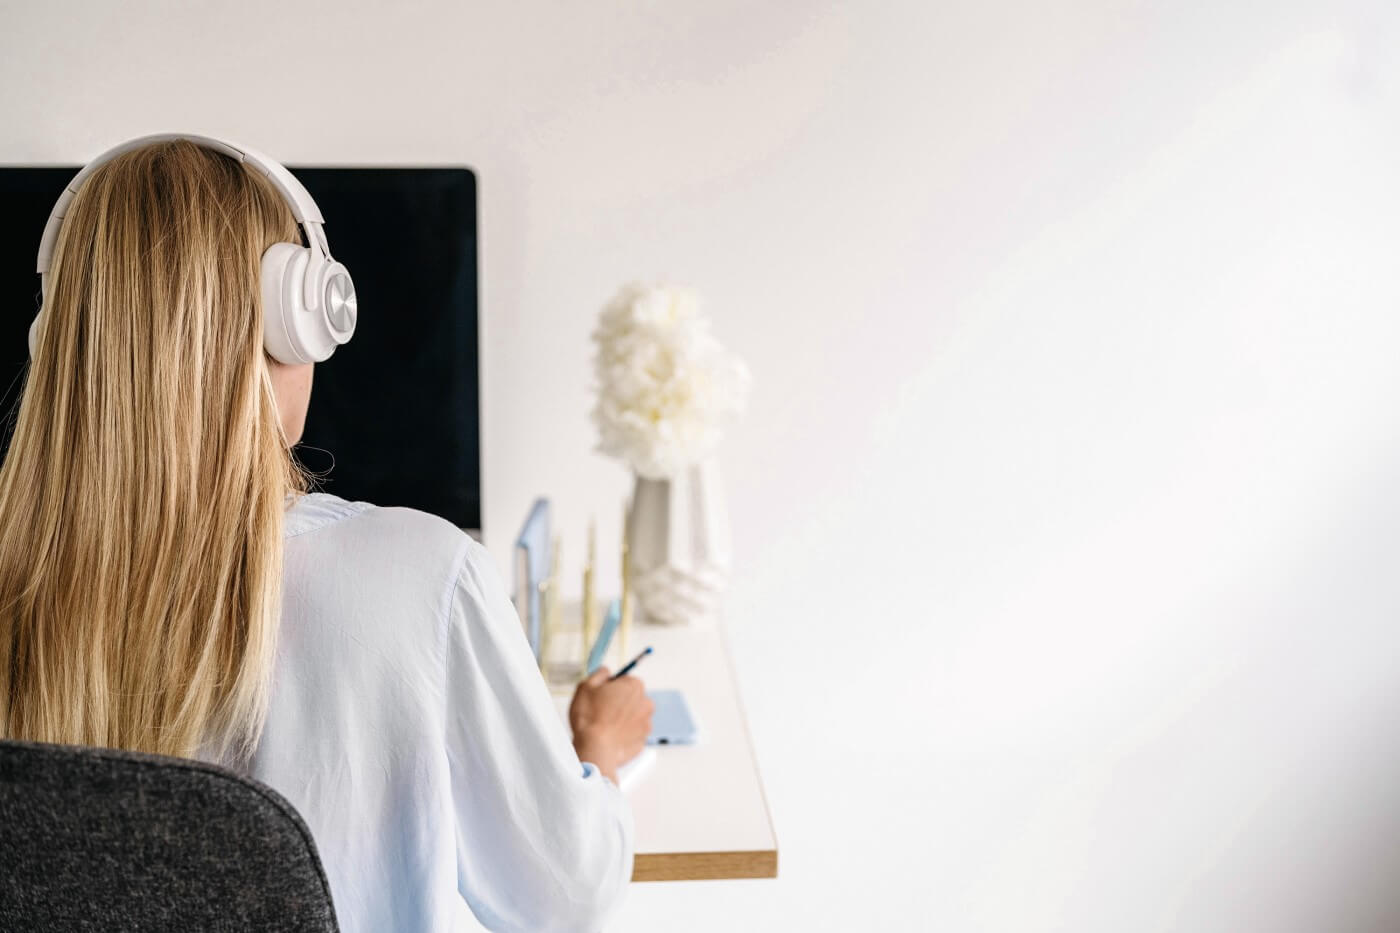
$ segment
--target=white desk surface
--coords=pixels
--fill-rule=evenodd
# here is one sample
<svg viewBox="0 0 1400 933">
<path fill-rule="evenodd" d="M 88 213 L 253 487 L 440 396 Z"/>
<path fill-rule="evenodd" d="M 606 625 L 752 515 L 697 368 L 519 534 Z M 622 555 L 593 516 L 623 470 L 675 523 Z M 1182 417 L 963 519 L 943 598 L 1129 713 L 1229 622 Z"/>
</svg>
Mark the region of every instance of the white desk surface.
<svg viewBox="0 0 1400 933">
<path fill-rule="evenodd" d="M 699 727 L 700 741 L 693 746 L 656 746 L 657 759 L 626 792 L 633 807 L 636 849 L 633 881 L 777 877 L 777 844 L 733 675 L 722 626 L 676 627 L 635 623 L 624 650 L 616 638 L 606 664 L 614 670 L 648 645 L 656 650 L 635 671 L 649 689 L 678 689 L 685 694 Z M 570 688 L 555 685 L 556 699 L 566 711 Z"/>
</svg>

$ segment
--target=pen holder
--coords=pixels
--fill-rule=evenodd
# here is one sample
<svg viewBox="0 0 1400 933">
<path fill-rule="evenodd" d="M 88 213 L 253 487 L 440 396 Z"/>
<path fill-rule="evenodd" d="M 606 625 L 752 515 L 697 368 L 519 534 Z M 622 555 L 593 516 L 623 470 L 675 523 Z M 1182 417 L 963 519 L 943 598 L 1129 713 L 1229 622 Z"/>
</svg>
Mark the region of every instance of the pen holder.
<svg viewBox="0 0 1400 933">
<path fill-rule="evenodd" d="M 556 618 L 557 623 L 547 642 L 547 655 L 543 658 L 540 669 L 552 693 L 560 694 L 571 693 L 576 685 L 585 677 L 585 657 L 591 644 L 585 641 L 583 623 L 583 604 L 576 600 L 566 600 L 557 604 Z M 627 659 L 620 641 L 621 630 L 613 639 L 604 655 L 602 664 L 614 671 Z"/>
</svg>

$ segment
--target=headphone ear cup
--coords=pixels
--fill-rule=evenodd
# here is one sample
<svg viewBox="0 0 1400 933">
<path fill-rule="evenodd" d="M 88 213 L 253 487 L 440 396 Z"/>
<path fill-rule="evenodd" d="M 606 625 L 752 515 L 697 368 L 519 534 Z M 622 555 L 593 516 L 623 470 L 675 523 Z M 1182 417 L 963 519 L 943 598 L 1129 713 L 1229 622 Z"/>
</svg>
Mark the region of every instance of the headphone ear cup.
<svg viewBox="0 0 1400 933">
<path fill-rule="evenodd" d="M 353 284 L 344 266 L 317 255 L 310 248 L 288 243 L 276 243 L 269 247 L 262 259 L 261 284 L 264 313 L 264 348 L 274 359 L 291 364 L 322 362 L 330 357 L 338 346 L 348 341 L 353 334 L 357 317 L 357 306 Z M 308 295 L 316 300 L 315 308 L 308 306 Z"/>
<path fill-rule="evenodd" d="M 263 306 L 264 348 L 275 360 L 289 364 L 315 362 L 302 332 L 310 315 L 306 313 L 303 296 L 303 283 L 311 252 L 306 248 L 292 243 L 274 243 L 264 252 L 261 265 L 261 290 Z"/>
</svg>

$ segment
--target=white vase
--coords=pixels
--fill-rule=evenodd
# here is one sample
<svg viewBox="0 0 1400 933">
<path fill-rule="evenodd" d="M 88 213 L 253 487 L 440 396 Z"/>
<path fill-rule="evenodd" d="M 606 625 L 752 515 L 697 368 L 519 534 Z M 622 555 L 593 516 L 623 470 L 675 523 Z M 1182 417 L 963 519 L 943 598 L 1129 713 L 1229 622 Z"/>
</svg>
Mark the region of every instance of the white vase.
<svg viewBox="0 0 1400 933">
<path fill-rule="evenodd" d="M 630 558 L 634 592 L 645 621 L 666 624 L 708 623 L 718 617 L 728 581 L 731 556 L 728 516 L 717 462 L 711 457 L 669 479 L 655 480 L 637 476 L 628 519 Z"/>
</svg>

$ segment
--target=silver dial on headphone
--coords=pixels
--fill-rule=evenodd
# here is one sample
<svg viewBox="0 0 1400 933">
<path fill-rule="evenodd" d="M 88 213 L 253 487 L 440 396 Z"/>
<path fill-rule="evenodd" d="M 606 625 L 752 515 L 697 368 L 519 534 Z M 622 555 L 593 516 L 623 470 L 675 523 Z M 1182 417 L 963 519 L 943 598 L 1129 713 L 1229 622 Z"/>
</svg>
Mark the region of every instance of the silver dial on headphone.
<svg viewBox="0 0 1400 933">
<path fill-rule="evenodd" d="M 357 319 L 357 300 L 353 283 L 347 274 L 335 274 L 326 285 L 325 300 L 328 318 L 333 329 L 342 334 L 353 332 Z"/>
</svg>

